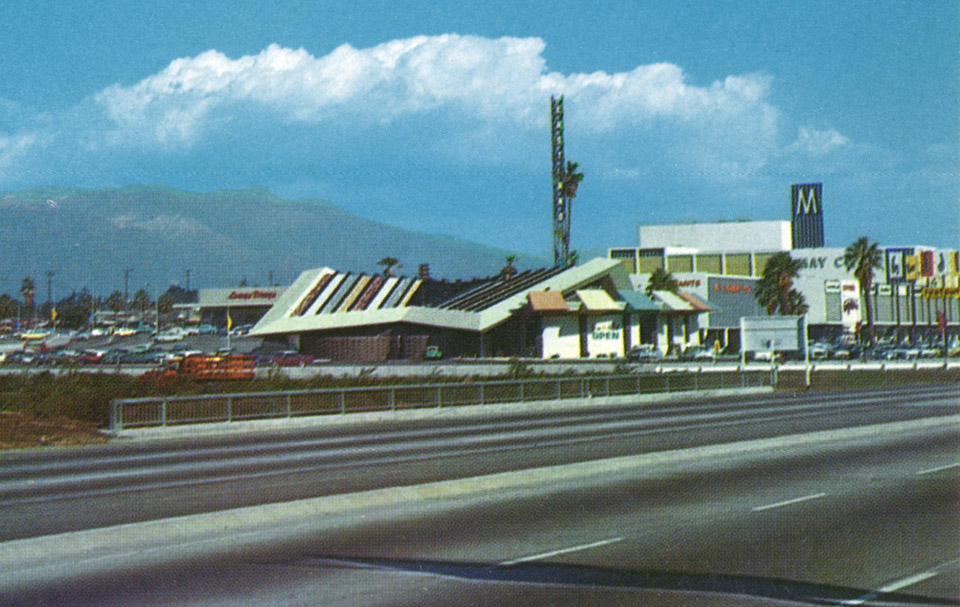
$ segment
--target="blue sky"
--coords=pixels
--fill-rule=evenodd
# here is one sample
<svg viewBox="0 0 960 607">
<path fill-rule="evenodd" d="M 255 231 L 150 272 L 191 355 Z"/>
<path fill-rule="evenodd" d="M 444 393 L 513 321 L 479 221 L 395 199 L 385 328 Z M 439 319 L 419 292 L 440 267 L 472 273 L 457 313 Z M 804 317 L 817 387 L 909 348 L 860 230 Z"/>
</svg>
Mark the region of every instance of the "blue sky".
<svg viewBox="0 0 960 607">
<path fill-rule="evenodd" d="M 789 218 L 789 184 L 823 181 L 827 243 L 841 247 L 863 234 L 885 245 L 922 244 L 960 248 L 960 4 L 954 0 L 750 2 L 746 1 L 488 2 L 459 6 L 446 2 L 247 2 L 76 2 L 11 0 L 0 5 L 0 53 L 0 191 L 52 185 L 95 187 L 158 182 L 196 191 L 263 185 L 285 198 L 325 198 L 352 212 L 407 228 L 455 236 L 518 251 L 545 254 L 551 249 L 549 95 L 565 94 L 567 158 L 578 161 L 586 176 L 574 204 L 572 246 L 581 250 L 635 244 L 637 223 Z"/>
</svg>

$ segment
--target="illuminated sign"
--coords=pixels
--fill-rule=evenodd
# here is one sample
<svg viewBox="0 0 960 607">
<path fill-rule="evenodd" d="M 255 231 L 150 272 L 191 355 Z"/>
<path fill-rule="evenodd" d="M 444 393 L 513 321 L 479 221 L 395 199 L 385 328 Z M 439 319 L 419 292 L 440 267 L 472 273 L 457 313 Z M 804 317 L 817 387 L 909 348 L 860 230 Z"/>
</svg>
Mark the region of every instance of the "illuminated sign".
<svg viewBox="0 0 960 607">
<path fill-rule="evenodd" d="M 621 339 L 620 322 L 613 320 L 608 321 L 601 321 L 594 324 L 591 336 L 592 340 L 617 340 Z"/>
<path fill-rule="evenodd" d="M 822 184 L 818 183 L 811 184 L 799 184 L 791 186 L 791 232 L 793 249 L 812 248 L 824 247 L 823 211 L 822 204 Z"/>
<path fill-rule="evenodd" d="M 681 280 L 677 281 L 678 287 L 698 287 L 701 285 L 701 281 L 698 279 L 689 279 L 685 280 Z"/>
<path fill-rule="evenodd" d="M 256 299 L 271 300 L 277 297 L 277 291 L 264 291 L 254 290 L 245 292 L 239 291 L 232 291 L 227 298 L 230 300 L 249 300 Z"/>
</svg>

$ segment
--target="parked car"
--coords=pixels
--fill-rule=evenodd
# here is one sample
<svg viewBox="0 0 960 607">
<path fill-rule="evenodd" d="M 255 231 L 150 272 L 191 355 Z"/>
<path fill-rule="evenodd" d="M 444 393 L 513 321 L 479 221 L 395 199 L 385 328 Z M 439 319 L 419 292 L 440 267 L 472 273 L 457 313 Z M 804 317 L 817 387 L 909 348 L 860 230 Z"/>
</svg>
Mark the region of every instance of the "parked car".
<svg viewBox="0 0 960 607">
<path fill-rule="evenodd" d="M 663 359 L 663 354 L 654 344 L 643 344 L 634 346 L 627 352 L 626 357 L 627 359 L 639 362 L 656 362 Z"/>
<path fill-rule="evenodd" d="M 699 362 L 714 362 L 716 359 L 716 354 L 714 350 L 705 346 L 692 346 L 685 349 L 681 355 L 679 360 Z"/>
<path fill-rule="evenodd" d="M 257 365 L 274 365 L 282 367 L 301 367 L 312 364 L 314 360 L 314 356 L 301 354 L 295 351 L 282 351 L 271 353 L 258 355 L 257 360 Z"/>
<path fill-rule="evenodd" d="M 240 325 L 233 328 L 229 331 L 230 336 L 238 337 L 247 335 L 254 325 L 246 324 L 244 325 Z"/>
<path fill-rule="evenodd" d="M 154 336 L 153 341 L 160 343 L 168 343 L 181 341 L 185 338 L 185 334 L 180 328 L 173 328 L 162 332 Z"/>
<path fill-rule="evenodd" d="M 432 345 L 427 347 L 424 357 L 425 360 L 440 360 L 443 356 L 442 352 L 438 346 Z"/>
<path fill-rule="evenodd" d="M 202 324 L 197 327 L 199 335 L 214 335 L 218 333 L 218 329 L 216 326 L 208 324 Z"/>
<path fill-rule="evenodd" d="M 829 344 L 821 342 L 816 342 L 809 345 L 808 353 L 811 360 L 824 360 L 831 357 L 834 352 L 833 347 Z"/>
</svg>

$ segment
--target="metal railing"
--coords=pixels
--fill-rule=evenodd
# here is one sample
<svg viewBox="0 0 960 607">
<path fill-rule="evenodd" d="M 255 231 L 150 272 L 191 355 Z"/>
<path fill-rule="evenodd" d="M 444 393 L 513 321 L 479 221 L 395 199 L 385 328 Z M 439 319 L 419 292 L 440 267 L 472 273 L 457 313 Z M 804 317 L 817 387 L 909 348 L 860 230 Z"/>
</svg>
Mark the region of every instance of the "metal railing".
<svg viewBox="0 0 960 607">
<path fill-rule="evenodd" d="M 110 402 L 110 431 L 115 432 L 134 427 L 163 427 L 175 425 L 367 412 L 408 410 L 422 408 L 545 401 L 581 398 L 770 386 L 773 380 L 769 371 L 671 371 L 657 373 L 584 377 L 558 377 L 543 379 L 522 379 L 464 383 L 448 383 L 338 388 L 274 392 L 261 392 L 119 399 Z"/>
</svg>

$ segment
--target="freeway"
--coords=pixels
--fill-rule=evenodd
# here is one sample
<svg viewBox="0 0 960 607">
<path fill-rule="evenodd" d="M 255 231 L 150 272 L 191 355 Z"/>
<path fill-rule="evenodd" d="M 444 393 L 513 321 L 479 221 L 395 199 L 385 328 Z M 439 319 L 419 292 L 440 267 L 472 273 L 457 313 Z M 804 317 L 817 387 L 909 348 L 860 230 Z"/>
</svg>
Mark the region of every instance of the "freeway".
<svg viewBox="0 0 960 607">
<path fill-rule="evenodd" d="M 564 595 L 613 605 L 651 591 L 667 602 L 704 575 L 718 588 L 770 588 L 773 579 L 809 583 L 813 593 L 842 593 L 846 600 L 868 602 L 873 592 L 906 590 L 928 596 L 958 598 L 960 440 L 956 420 L 960 399 L 955 389 L 928 387 L 888 392 L 755 397 L 751 399 L 572 410 L 547 415 L 528 412 L 494 420 L 421 420 L 360 427 L 115 445 L 95 450 L 56 450 L 4 455 L 0 483 L 0 553 L 27 554 L 48 539 L 59 547 L 94 537 L 92 529 L 171 548 L 168 555 L 143 564 L 130 558 L 150 550 L 123 547 L 92 559 L 103 566 L 68 575 L 54 565 L 38 585 L 28 565 L 17 579 L 0 573 L 0 582 L 18 601 L 56 603 L 81 595 L 103 604 L 135 603 L 148 588 L 152 602 L 183 604 L 279 603 L 294 604 L 464 604 L 462 592 L 482 591 L 474 604 L 553 604 Z M 447 495 L 444 483 L 467 487 L 478 477 L 499 479 L 504 475 L 527 475 L 524 483 L 453 494 L 441 500 L 414 499 L 377 506 L 377 490 L 430 483 L 434 495 Z M 226 510 L 265 503 L 288 513 L 329 498 L 361 496 L 319 516 L 272 519 L 224 533 L 225 512 L 262 512 L 266 507 Z M 164 521 L 176 521 L 209 535 L 178 540 L 145 532 L 163 528 Z M 794 438 L 836 433 L 811 445 Z M 605 465 L 641 457 L 644 464 Z M 881 424 L 892 431 L 856 432 Z M 574 582 L 592 579 L 589 589 Z"/>
</svg>

